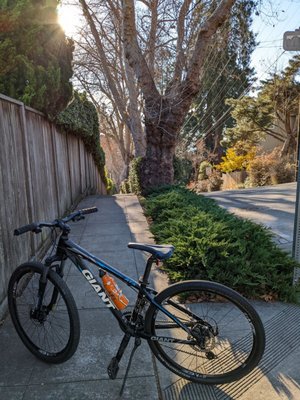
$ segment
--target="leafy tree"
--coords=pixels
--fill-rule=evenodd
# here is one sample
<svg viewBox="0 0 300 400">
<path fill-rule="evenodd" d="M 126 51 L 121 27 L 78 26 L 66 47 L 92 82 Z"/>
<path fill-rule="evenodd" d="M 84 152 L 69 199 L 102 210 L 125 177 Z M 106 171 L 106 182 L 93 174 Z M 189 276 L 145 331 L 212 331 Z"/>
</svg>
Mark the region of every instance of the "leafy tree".
<svg viewBox="0 0 300 400">
<path fill-rule="evenodd" d="M 56 8 L 59 2 L 58 0 L 2 0 L 0 7 L 0 92 L 9 96 L 20 100 L 26 104 L 45 113 L 52 118 L 67 105 L 72 95 L 72 85 L 70 81 L 72 74 L 72 62 L 73 42 L 65 37 L 63 30 L 58 24 Z"/>
<path fill-rule="evenodd" d="M 224 143 L 230 146 L 239 140 L 245 140 L 250 142 L 256 144 L 267 135 L 269 135 L 277 139 L 282 143 L 281 156 L 291 155 L 294 154 L 296 147 L 297 125 L 297 118 L 299 111 L 300 85 L 299 79 L 300 73 L 300 56 L 298 55 L 289 61 L 289 66 L 282 72 L 278 74 L 274 74 L 267 80 L 261 83 L 261 87 L 257 97 L 245 97 L 239 100 L 231 99 L 227 103 L 234 108 L 231 113 L 236 122 L 235 126 L 226 130 L 224 137 Z"/>
<path fill-rule="evenodd" d="M 233 120 L 228 111 L 230 106 L 226 102 L 226 98 L 238 98 L 245 90 L 248 86 L 252 78 L 253 71 L 250 67 L 250 56 L 256 44 L 254 35 L 251 30 L 252 16 L 253 11 L 256 7 L 255 2 L 243 2 L 238 4 L 233 9 L 230 17 L 222 29 L 222 34 L 219 34 L 213 42 L 210 49 L 208 58 L 204 66 L 204 72 L 202 80 L 202 87 L 192 107 L 191 112 L 188 113 L 182 134 L 182 137 L 185 141 L 187 147 L 199 139 L 204 141 L 206 151 L 210 153 L 210 157 L 217 161 L 222 153 L 222 148 L 220 144 L 224 128 L 233 126 Z"/>
</svg>

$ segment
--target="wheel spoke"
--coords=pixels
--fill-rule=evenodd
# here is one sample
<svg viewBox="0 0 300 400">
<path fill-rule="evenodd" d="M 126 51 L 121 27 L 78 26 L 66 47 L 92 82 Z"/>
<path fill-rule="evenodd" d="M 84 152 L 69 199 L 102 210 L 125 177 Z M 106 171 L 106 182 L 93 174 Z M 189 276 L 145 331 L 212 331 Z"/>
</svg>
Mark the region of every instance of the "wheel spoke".
<svg viewBox="0 0 300 400">
<path fill-rule="evenodd" d="M 214 383 L 227 382 L 222 380 L 224 376 L 230 381 L 236 375 L 244 375 L 244 368 L 251 358 L 256 346 L 255 341 L 258 337 L 252 333 L 256 328 L 252 320 L 259 317 L 251 317 L 255 312 L 250 306 L 244 307 L 240 302 L 246 303 L 244 299 L 240 300 L 240 296 L 234 292 L 234 300 L 227 294 L 228 289 L 218 284 L 183 283 L 165 290 L 165 297 L 161 296 L 160 304 L 189 329 L 190 334 L 160 310 L 153 310 L 151 326 L 151 334 L 181 340 L 192 340 L 191 344 L 186 343 L 156 341 L 149 342 L 150 346 L 154 352 L 159 354 L 166 361 L 166 365 L 175 369 L 179 375 L 194 381 L 205 382 L 209 377 Z M 262 350 L 256 357 L 257 361 L 261 356 Z M 264 340 L 264 335 L 262 330 L 262 340 Z M 251 315 L 247 310 L 251 308 Z"/>
<path fill-rule="evenodd" d="M 26 270 L 14 283 L 14 293 L 16 294 L 13 299 L 13 304 L 17 318 L 17 322 L 20 326 L 21 334 L 26 336 L 26 341 L 36 349 L 39 349 L 43 353 L 56 355 L 64 350 L 68 344 L 71 332 L 71 325 L 69 313 L 64 297 L 62 295 L 58 286 L 48 278 L 43 298 L 43 304 L 41 310 L 37 310 L 39 284 L 41 273 L 34 271 Z M 57 292 L 57 298 L 55 306 L 48 309 L 55 289 Z"/>
</svg>

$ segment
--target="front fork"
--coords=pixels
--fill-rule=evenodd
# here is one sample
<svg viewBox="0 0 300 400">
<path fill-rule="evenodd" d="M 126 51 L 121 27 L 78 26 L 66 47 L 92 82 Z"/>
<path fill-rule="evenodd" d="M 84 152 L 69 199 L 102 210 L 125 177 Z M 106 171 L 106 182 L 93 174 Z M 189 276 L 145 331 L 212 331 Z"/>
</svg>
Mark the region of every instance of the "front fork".
<svg viewBox="0 0 300 400">
<path fill-rule="evenodd" d="M 57 255 L 56 256 L 48 257 L 45 261 L 43 272 L 39 280 L 38 299 L 36 311 L 41 311 L 42 309 L 44 297 L 47 285 L 48 275 L 50 268 L 56 268 L 56 272 L 62 279 L 63 275 L 63 272 L 64 268 L 65 260 L 58 259 Z M 51 299 L 49 303 L 46 307 L 47 307 L 47 315 L 49 312 L 57 302 L 58 294 L 58 290 L 54 287 L 52 294 Z M 61 261 L 60 264 L 56 265 L 50 265 L 57 261 Z"/>
</svg>

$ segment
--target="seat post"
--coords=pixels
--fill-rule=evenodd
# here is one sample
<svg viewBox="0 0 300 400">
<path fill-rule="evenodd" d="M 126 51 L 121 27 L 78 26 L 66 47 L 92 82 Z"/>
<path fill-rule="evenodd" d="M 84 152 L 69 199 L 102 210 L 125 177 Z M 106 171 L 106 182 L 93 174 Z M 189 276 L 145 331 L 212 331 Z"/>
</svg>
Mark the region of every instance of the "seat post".
<svg viewBox="0 0 300 400">
<path fill-rule="evenodd" d="M 148 258 L 144 273 L 141 279 L 140 278 L 140 282 L 142 286 L 146 286 L 149 282 L 148 281 L 151 270 L 151 269 L 153 262 L 157 259 L 152 255 Z"/>
</svg>

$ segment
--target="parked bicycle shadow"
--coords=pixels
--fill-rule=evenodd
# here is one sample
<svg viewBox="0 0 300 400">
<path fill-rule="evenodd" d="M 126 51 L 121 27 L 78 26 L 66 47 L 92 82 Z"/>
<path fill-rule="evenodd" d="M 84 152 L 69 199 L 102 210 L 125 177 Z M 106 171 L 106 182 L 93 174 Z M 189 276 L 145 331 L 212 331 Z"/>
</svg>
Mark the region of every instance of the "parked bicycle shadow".
<svg viewBox="0 0 300 400">
<path fill-rule="evenodd" d="M 297 368 L 300 355 L 300 346 L 296 351 L 283 359 L 281 364 L 271 370 L 262 366 L 258 367 L 243 379 L 228 384 L 220 385 L 204 385 L 192 383 L 180 378 L 164 390 L 163 399 L 168 400 L 188 400 L 192 399 L 211 400 L 275 400 L 279 399 L 298 400 L 300 397 L 300 369 Z M 280 372 L 281 368 L 284 372 Z"/>
<path fill-rule="evenodd" d="M 196 399 L 223 400 L 236 400 L 241 399 L 250 400 L 251 398 L 255 399 L 276 400 L 274 396 L 274 392 L 268 390 L 268 386 L 272 387 L 278 395 L 278 399 L 283 398 L 291 400 L 299 398 L 300 384 L 294 379 L 291 376 L 280 373 L 275 382 L 268 379 L 261 383 L 261 397 L 257 397 L 257 394 L 250 388 L 248 393 L 246 392 L 234 395 L 234 396 L 226 392 L 226 384 L 221 387 L 215 386 L 198 385 L 190 382 L 185 384 L 176 394 L 174 392 L 172 397 L 165 397 L 178 400 Z M 265 393 L 269 393 L 269 397 Z"/>
<path fill-rule="evenodd" d="M 230 396 L 221 388 L 217 386 L 209 385 L 203 385 L 197 384 L 190 382 L 188 382 L 181 388 L 177 394 L 170 398 L 178 400 L 197 399 L 204 399 L 215 400 L 219 399 L 226 400 L 234 400 L 234 397 Z"/>
<path fill-rule="evenodd" d="M 298 383 L 293 377 L 288 374 L 279 373 L 277 377 L 275 378 L 277 378 L 276 382 L 272 384 L 272 385 L 280 397 L 281 398 L 293 399 L 297 399 L 299 398 L 300 388 L 300 383 L 298 379 Z"/>
<path fill-rule="evenodd" d="M 295 305 L 280 304 L 274 305 L 268 305 L 263 303 L 258 307 L 261 313 L 264 317 L 272 315 L 269 319 L 265 321 L 266 341 L 266 347 L 264 355 L 259 365 L 249 374 L 240 380 L 227 384 L 215 386 L 210 386 L 191 383 L 183 379 L 176 380 L 170 385 L 164 389 L 164 400 L 187 400 L 191 399 L 212 400 L 228 400 L 232 399 L 237 400 L 277 400 L 281 399 L 296 400 L 300 399 L 300 368 L 298 367 L 300 356 L 300 333 L 298 327 L 300 323 L 300 307 Z M 274 313 L 274 308 L 279 308 L 280 311 Z"/>
</svg>

